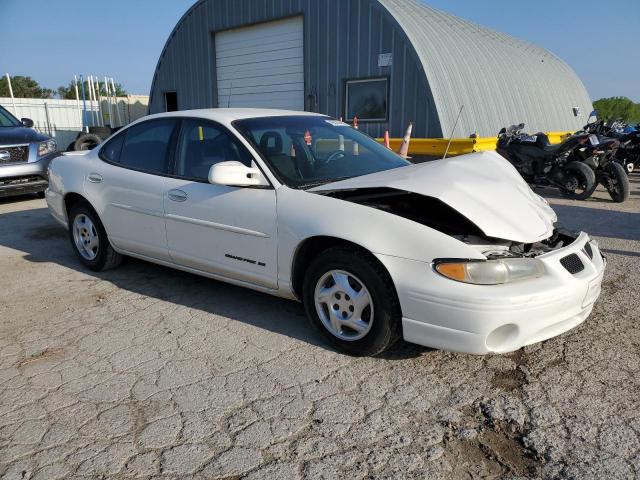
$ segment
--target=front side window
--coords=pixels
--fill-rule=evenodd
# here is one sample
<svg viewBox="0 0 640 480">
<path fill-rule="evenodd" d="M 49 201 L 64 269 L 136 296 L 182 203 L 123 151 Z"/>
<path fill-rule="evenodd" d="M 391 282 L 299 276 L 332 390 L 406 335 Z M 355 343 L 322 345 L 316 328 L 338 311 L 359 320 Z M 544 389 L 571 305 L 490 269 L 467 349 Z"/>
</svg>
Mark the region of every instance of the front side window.
<svg viewBox="0 0 640 480">
<path fill-rule="evenodd" d="M 282 183 L 294 188 L 306 188 L 343 179 L 350 178 L 409 165 L 410 163 L 368 136 L 350 127 L 346 124 L 327 117 L 317 116 L 276 116 L 235 121 L 234 125 L 258 150 Z"/>
<path fill-rule="evenodd" d="M 237 161 L 251 167 L 251 159 L 246 149 L 223 128 L 205 120 L 195 119 L 184 119 L 177 148 L 175 175 L 186 178 L 203 181 L 207 181 L 210 167 L 217 163 L 229 161 Z"/>
<path fill-rule="evenodd" d="M 150 173 L 165 174 L 169 172 L 169 149 L 171 141 L 177 122 L 173 119 L 157 119 L 143 122 L 135 125 L 127 129 L 126 134 L 120 155 L 119 163 L 124 167 L 135 169 Z"/>
<path fill-rule="evenodd" d="M 388 117 L 388 78 L 375 78 L 377 79 L 349 80 L 346 83 L 345 101 L 346 107 L 345 117 L 347 121 L 351 121 L 357 116 L 358 120 L 365 122 L 368 121 L 386 121 Z"/>
</svg>

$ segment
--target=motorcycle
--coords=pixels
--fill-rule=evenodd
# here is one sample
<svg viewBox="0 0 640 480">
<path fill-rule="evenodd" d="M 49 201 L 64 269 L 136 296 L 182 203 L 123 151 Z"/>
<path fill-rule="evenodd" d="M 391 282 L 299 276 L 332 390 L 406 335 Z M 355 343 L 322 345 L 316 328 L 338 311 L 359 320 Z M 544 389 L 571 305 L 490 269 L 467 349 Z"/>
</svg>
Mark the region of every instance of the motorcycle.
<svg viewBox="0 0 640 480">
<path fill-rule="evenodd" d="M 627 200 L 630 194 L 630 186 L 627 172 L 620 162 L 616 161 L 615 155 L 621 142 L 615 139 L 604 137 L 597 137 L 596 143 L 579 148 L 575 152 L 576 157 L 580 159 L 587 165 L 594 170 L 597 180 L 592 192 L 596 189 L 597 185 L 600 184 L 606 189 L 614 202 L 621 203 Z"/>
<path fill-rule="evenodd" d="M 603 121 L 598 121 L 594 123 L 588 123 L 584 128 L 584 133 L 595 136 L 597 138 L 589 144 L 578 148 L 575 153 L 577 157 L 594 170 L 597 182 L 593 189 L 594 192 L 598 184 L 603 185 L 608 192 L 614 202 L 621 203 L 627 200 L 630 194 L 630 185 L 628 177 L 628 172 L 623 166 L 624 164 L 618 156 L 617 157 L 621 143 L 618 139 L 603 136 L 605 125 Z"/>
<path fill-rule="evenodd" d="M 617 139 L 621 143 L 616 156 L 616 161 L 622 164 L 628 173 L 632 173 L 636 167 L 640 167 L 640 130 L 625 124 L 620 120 L 617 120 L 610 125 L 602 121 L 596 122 L 594 128 L 599 135 Z"/>
<path fill-rule="evenodd" d="M 595 173 L 592 169 L 575 156 L 574 150 L 590 141 L 590 135 L 573 135 L 558 145 L 551 145 L 546 134 L 540 133 L 532 136 L 522 132 L 525 126 L 521 124 L 503 128 L 498 134 L 497 151 L 511 163 L 528 183 L 537 186 L 549 186 L 558 188 L 565 197 L 579 200 L 583 200 L 589 197 L 597 186 Z"/>
</svg>

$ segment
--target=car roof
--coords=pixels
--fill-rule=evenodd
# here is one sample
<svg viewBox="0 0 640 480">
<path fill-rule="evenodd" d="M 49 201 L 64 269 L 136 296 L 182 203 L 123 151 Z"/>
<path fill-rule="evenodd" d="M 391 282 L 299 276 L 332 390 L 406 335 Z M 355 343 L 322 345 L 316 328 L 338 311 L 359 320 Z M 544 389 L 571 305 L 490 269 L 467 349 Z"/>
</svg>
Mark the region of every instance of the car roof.
<svg viewBox="0 0 640 480">
<path fill-rule="evenodd" d="M 290 116 L 313 116 L 326 117 L 326 115 L 310 112 L 297 111 L 273 109 L 245 108 L 212 108 L 208 109 L 187 110 L 163 113 L 151 115 L 144 117 L 144 120 L 155 118 L 172 117 L 189 117 L 204 118 L 224 123 L 230 123 L 237 120 L 252 118 L 267 117 Z"/>
</svg>

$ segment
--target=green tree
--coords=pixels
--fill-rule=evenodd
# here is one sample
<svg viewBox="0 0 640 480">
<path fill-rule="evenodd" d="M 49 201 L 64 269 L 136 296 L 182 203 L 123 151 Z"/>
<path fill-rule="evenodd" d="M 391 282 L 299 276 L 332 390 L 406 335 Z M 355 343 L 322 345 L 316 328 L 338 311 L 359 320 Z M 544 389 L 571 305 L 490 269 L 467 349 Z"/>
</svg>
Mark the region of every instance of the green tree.
<svg viewBox="0 0 640 480">
<path fill-rule="evenodd" d="M 19 98 L 52 98 L 54 93 L 53 90 L 41 87 L 38 82 L 27 76 L 22 76 L 19 75 L 10 77 L 14 97 Z M 0 97 L 10 97 L 10 92 L 6 76 L 0 77 Z"/>
<path fill-rule="evenodd" d="M 59 97 L 65 99 L 74 99 L 76 98 L 74 82 L 72 81 L 66 86 L 62 86 L 58 87 L 57 92 Z M 120 97 L 128 94 L 120 83 L 115 83 L 116 96 Z M 100 79 L 99 82 L 100 90 L 99 95 L 106 96 L 106 91 L 103 79 Z M 88 81 L 84 80 L 85 94 L 85 98 L 89 100 L 89 86 Z M 78 83 L 78 93 L 81 99 L 82 92 L 80 83 Z"/>
<path fill-rule="evenodd" d="M 594 108 L 598 111 L 598 117 L 607 120 L 612 120 L 621 119 L 628 123 L 640 122 L 640 104 L 635 103 L 627 97 L 611 97 L 597 100 L 593 103 Z"/>
</svg>

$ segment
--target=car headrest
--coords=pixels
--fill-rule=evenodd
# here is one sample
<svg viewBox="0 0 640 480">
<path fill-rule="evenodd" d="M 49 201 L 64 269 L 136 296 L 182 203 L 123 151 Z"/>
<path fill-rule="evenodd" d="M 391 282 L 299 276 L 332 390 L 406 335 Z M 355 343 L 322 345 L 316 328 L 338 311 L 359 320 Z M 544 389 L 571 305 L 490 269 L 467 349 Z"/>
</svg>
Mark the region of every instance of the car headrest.
<svg viewBox="0 0 640 480">
<path fill-rule="evenodd" d="M 278 154 L 282 153 L 283 144 L 283 140 L 281 135 L 277 132 L 273 131 L 266 131 L 262 136 L 260 140 L 260 148 L 264 154 L 269 155 Z"/>
</svg>

